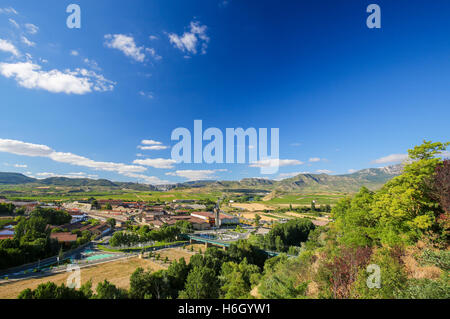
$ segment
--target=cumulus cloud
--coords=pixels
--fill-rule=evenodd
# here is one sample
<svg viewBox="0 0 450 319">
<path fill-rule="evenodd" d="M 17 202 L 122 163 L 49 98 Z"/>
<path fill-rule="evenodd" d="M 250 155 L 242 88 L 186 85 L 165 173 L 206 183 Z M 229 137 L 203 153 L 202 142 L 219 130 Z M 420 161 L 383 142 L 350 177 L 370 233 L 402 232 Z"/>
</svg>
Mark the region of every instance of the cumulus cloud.
<svg viewBox="0 0 450 319">
<path fill-rule="evenodd" d="M 265 167 L 276 167 L 291 166 L 300 165 L 304 164 L 304 163 L 298 160 L 287 159 L 281 160 L 283 159 L 267 159 L 263 160 L 260 160 L 254 163 L 250 163 L 250 167 L 264 168 Z"/>
<path fill-rule="evenodd" d="M 146 171 L 146 168 L 142 166 L 131 165 L 119 163 L 95 161 L 88 158 L 70 153 L 58 152 L 45 145 L 28 143 L 22 141 L 6 139 L 0 139 L 0 152 L 4 152 L 19 155 L 35 157 L 45 157 L 51 159 L 56 162 L 79 166 L 86 167 L 96 170 L 103 171 L 116 172 L 120 174 L 133 173 L 138 173 Z"/>
<path fill-rule="evenodd" d="M 200 180 L 211 179 L 215 178 L 214 174 L 217 172 L 223 172 L 228 171 L 225 169 L 215 169 L 211 170 L 178 170 L 174 172 L 170 172 L 166 173 L 166 175 L 171 176 L 180 177 L 188 179 L 190 181 Z"/>
<path fill-rule="evenodd" d="M 119 50 L 127 56 L 139 62 L 144 62 L 146 57 L 145 52 L 147 52 L 156 59 L 162 58 L 158 55 L 157 55 L 154 49 L 150 48 L 146 48 L 142 46 L 138 47 L 135 42 L 134 37 L 122 34 L 108 34 L 104 36 L 106 40 L 105 45 L 109 48 L 111 48 Z"/>
<path fill-rule="evenodd" d="M 190 31 L 184 33 L 180 36 L 174 33 L 168 34 L 169 40 L 173 45 L 175 47 L 184 52 L 187 52 L 193 54 L 197 54 L 198 47 L 200 46 L 201 53 L 205 55 L 210 38 L 206 35 L 207 25 L 202 25 L 197 21 L 191 21 L 190 24 Z"/>
<path fill-rule="evenodd" d="M 309 162 L 319 162 L 322 160 L 320 158 L 316 157 L 311 157 L 313 158 L 309 158 Z"/>
<path fill-rule="evenodd" d="M 20 54 L 18 50 L 10 41 L 2 39 L 0 39 L 0 51 L 8 52 L 14 55 L 15 56 L 19 56 Z"/>
<path fill-rule="evenodd" d="M 30 34 L 35 34 L 39 31 L 39 27 L 33 24 L 29 23 L 28 23 L 26 24 L 25 25 L 26 31 Z"/>
<path fill-rule="evenodd" d="M 115 83 L 92 71 L 78 68 L 73 71 L 69 70 L 60 71 L 56 69 L 44 72 L 40 66 L 29 61 L 28 62 L 8 63 L 0 63 L 0 74 L 8 78 L 13 78 L 21 86 L 30 89 L 42 89 L 54 93 L 76 94 L 81 95 L 95 91 L 102 92 L 114 90 Z"/>
<path fill-rule="evenodd" d="M 408 155 L 406 154 L 393 154 L 386 156 L 372 161 L 372 163 L 378 164 L 395 163 L 399 163 L 404 161 L 408 159 Z"/>
<path fill-rule="evenodd" d="M 158 158 L 154 159 L 149 158 L 145 159 L 137 159 L 133 161 L 133 164 L 143 165 L 146 166 L 163 169 L 170 169 L 174 167 L 173 164 L 177 163 L 176 162 L 175 160 L 169 159 Z"/>
<path fill-rule="evenodd" d="M 78 56 L 79 54 L 79 52 L 75 50 L 71 50 L 70 54 L 73 56 Z"/>
<path fill-rule="evenodd" d="M 152 140 L 142 140 L 141 143 L 143 145 L 138 145 L 140 146 L 136 147 L 142 150 L 162 150 L 167 149 L 170 147 L 163 145 L 163 143 L 158 141 Z"/>
</svg>

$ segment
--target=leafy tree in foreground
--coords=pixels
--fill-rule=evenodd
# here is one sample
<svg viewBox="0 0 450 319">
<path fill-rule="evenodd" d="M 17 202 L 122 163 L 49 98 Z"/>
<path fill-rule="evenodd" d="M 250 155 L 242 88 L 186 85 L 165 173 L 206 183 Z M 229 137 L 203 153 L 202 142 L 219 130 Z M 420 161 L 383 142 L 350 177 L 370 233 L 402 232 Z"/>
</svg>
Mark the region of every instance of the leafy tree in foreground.
<svg viewBox="0 0 450 319">
<path fill-rule="evenodd" d="M 126 299 L 128 298 L 128 294 L 126 290 L 121 288 L 118 288 L 114 285 L 109 282 L 110 281 L 105 280 L 104 282 L 98 283 L 96 290 L 97 293 L 94 298 L 97 299 Z"/>
<path fill-rule="evenodd" d="M 191 270 L 187 278 L 185 288 L 180 294 L 180 298 L 185 299 L 209 299 L 218 298 L 219 294 L 219 283 L 216 277 L 214 270 L 206 267 L 196 267 Z"/>
</svg>

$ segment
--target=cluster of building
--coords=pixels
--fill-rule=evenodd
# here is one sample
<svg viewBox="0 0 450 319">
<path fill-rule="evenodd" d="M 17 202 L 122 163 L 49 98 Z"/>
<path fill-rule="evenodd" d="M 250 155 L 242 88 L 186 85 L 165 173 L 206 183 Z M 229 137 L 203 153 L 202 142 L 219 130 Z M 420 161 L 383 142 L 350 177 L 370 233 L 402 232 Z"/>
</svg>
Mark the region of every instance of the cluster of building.
<svg viewBox="0 0 450 319">
<path fill-rule="evenodd" d="M 198 204 L 195 200 L 174 200 L 170 202 L 162 204 L 150 204 L 147 202 L 130 202 L 118 200 L 98 200 L 97 203 L 102 207 L 108 207 L 112 209 L 94 209 L 85 203 L 80 202 L 76 202 L 64 204 L 65 209 L 74 213 L 77 211 L 86 213 L 91 217 L 104 221 L 109 218 L 114 218 L 118 224 L 117 226 L 121 226 L 126 220 L 133 220 L 136 224 L 147 225 L 158 229 L 164 225 L 173 225 L 179 221 L 186 221 L 192 224 L 194 230 L 205 230 L 220 225 L 228 225 L 239 224 L 239 218 L 234 216 L 218 212 L 212 212 L 204 211 L 206 206 L 202 204 Z"/>
</svg>

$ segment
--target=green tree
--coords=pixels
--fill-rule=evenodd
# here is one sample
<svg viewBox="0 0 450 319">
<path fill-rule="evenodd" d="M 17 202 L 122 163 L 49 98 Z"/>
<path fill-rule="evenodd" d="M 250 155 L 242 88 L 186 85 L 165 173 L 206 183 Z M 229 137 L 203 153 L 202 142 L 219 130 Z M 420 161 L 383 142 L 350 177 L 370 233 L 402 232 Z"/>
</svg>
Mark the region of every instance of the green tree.
<svg viewBox="0 0 450 319">
<path fill-rule="evenodd" d="M 207 267 L 196 267 L 190 271 L 187 277 L 185 288 L 180 294 L 180 298 L 185 299 L 209 299 L 218 298 L 219 294 L 219 283 L 216 277 L 214 270 Z"/>
<path fill-rule="evenodd" d="M 96 290 L 97 294 L 95 295 L 95 299 L 126 299 L 128 298 L 128 294 L 126 290 L 121 288 L 118 288 L 114 285 L 109 282 L 109 281 L 106 280 L 103 282 L 98 283 Z"/>
</svg>

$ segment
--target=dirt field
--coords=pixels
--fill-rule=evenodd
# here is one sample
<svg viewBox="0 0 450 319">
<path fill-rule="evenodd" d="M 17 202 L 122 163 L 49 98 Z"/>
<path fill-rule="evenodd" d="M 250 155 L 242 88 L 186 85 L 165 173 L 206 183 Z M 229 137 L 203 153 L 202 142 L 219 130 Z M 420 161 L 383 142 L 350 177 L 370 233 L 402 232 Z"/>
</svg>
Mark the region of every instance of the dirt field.
<svg viewBox="0 0 450 319">
<path fill-rule="evenodd" d="M 117 286 L 123 288 L 129 288 L 129 279 L 131 274 L 139 267 L 146 269 L 144 270 L 150 269 L 154 271 L 165 268 L 161 265 L 157 264 L 147 259 L 140 259 L 136 257 L 134 258 L 126 259 L 85 268 L 81 268 L 81 278 L 82 284 L 92 278 L 92 281 L 94 290 L 98 283 L 104 281 L 105 279 Z M 65 283 L 68 277 L 68 273 L 61 273 L 56 275 L 24 280 L 16 282 L 0 285 L 0 299 L 15 299 L 21 291 L 27 288 L 35 289 L 39 284 L 51 281 L 58 285 Z"/>
<path fill-rule="evenodd" d="M 170 262 L 184 258 L 187 264 L 188 263 L 189 263 L 190 258 L 194 255 L 193 254 L 197 252 L 198 252 L 198 247 L 194 247 L 194 253 L 189 252 L 179 249 L 176 248 L 164 250 L 159 252 L 162 260 L 164 260 L 166 256 L 168 258 Z M 200 245 L 203 249 L 204 251 L 204 245 Z"/>
<path fill-rule="evenodd" d="M 252 204 L 246 203 L 232 203 L 231 206 L 237 208 L 244 209 L 244 210 L 253 212 L 254 211 L 273 210 L 275 209 L 273 207 L 258 203 L 250 203 Z"/>
<path fill-rule="evenodd" d="M 261 220 L 268 221 L 276 220 L 278 219 L 267 216 L 263 215 L 265 213 L 259 212 L 254 212 L 250 213 L 241 213 L 241 215 L 243 218 L 250 219 L 254 219 L 256 214 L 258 214 L 261 218 Z"/>
<path fill-rule="evenodd" d="M 308 217 L 312 217 L 304 214 L 293 212 L 287 212 L 284 214 L 291 216 L 301 218 Z M 316 220 L 327 221 L 328 223 L 329 219 L 325 217 L 315 217 L 314 215 L 314 217 Z"/>
</svg>

